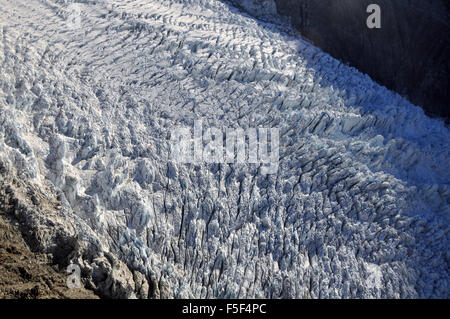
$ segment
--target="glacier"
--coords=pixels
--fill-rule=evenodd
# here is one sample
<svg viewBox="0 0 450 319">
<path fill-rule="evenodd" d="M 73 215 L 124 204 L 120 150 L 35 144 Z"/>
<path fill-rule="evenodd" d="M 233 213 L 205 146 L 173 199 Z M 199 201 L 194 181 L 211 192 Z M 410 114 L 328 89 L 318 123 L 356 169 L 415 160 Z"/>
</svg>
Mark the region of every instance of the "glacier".
<svg viewBox="0 0 450 319">
<path fill-rule="evenodd" d="M 11 211 L 36 249 L 52 254 L 61 266 L 76 262 L 82 269 L 83 283 L 108 297 L 125 298 L 449 298 L 450 131 L 443 121 L 427 117 L 421 108 L 372 81 L 370 77 L 338 61 L 299 37 L 287 24 L 261 21 L 220 0 L 138 0 L 132 1 L 0 0 L 0 209 Z M 177 163 L 170 160 L 170 137 L 174 126 L 193 127 L 195 120 L 202 120 L 205 127 L 255 128 L 266 127 L 280 129 L 279 163 L 276 174 L 260 174 L 260 165 L 241 163 Z M 73 18 L 74 7 L 80 15 Z"/>
</svg>

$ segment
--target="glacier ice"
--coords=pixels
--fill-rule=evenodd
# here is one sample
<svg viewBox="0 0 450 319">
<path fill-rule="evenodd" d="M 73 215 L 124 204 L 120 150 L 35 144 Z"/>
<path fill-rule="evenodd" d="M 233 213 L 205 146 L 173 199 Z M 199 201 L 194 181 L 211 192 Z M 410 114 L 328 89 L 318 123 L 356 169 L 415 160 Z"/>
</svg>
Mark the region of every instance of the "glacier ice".
<svg viewBox="0 0 450 319">
<path fill-rule="evenodd" d="M 1 2 L 0 25 L 0 163 L 15 176 L 17 185 L 27 185 L 42 197 L 58 203 L 54 218 L 45 208 L 23 209 L 23 222 L 42 232 L 42 247 L 56 245 L 52 228 L 58 230 L 59 238 L 74 238 L 71 261 L 79 263 L 92 286 L 120 297 L 351 298 L 448 297 L 449 267 L 450 160 L 450 132 L 442 121 L 425 116 L 422 110 L 358 72 L 334 59 L 303 40 L 284 31 L 290 28 L 259 21 L 224 2 L 215 0 L 76 1 L 81 13 L 79 29 L 67 24 L 70 1 L 46 0 Z M 279 167 L 276 174 L 260 175 L 258 165 L 241 163 L 179 164 L 169 160 L 170 131 L 177 126 L 192 127 L 199 118 L 206 127 L 254 128 L 269 127 L 280 129 Z"/>
</svg>

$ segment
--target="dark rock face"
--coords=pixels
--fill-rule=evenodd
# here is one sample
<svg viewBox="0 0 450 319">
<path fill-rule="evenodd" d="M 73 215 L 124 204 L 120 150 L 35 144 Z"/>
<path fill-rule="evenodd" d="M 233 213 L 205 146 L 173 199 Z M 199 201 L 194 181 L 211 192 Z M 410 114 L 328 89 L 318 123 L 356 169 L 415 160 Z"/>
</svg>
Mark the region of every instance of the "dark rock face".
<svg viewBox="0 0 450 319">
<path fill-rule="evenodd" d="M 291 18 L 292 22 L 304 36 L 328 53 L 368 74 L 379 83 L 401 94 L 414 103 L 423 107 L 429 115 L 450 118 L 449 102 L 449 71 L 450 43 L 449 2 L 444 0 L 434 0 L 428 1 L 416 0 L 275 0 L 278 12 Z M 367 18 L 370 14 L 366 12 L 368 5 L 373 3 L 381 6 L 381 29 L 369 29 L 366 24 Z"/>
</svg>

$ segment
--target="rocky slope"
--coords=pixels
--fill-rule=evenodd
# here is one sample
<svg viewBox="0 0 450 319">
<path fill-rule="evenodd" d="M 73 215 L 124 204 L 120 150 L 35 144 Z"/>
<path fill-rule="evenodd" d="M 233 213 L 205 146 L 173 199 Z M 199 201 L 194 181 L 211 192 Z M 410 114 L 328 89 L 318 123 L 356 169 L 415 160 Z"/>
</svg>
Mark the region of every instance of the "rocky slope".
<svg viewBox="0 0 450 319">
<path fill-rule="evenodd" d="M 67 274 L 63 271 L 59 270 L 52 260 L 52 256 L 44 254 L 32 252 L 26 243 L 20 230 L 19 224 L 15 221 L 13 216 L 5 212 L 2 207 L 0 210 L 0 299 L 31 299 L 60 298 L 83 299 L 92 299 L 99 298 L 91 291 L 83 288 L 73 289 L 69 289 L 66 284 Z"/>
<path fill-rule="evenodd" d="M 3 169 L 2 202 L 13 205 L 24 234 L 31 234 L 28 241 L 35 250 L 52 255 L 62 268 L 70 262 L 80 265 L 84 284 L 104 296 L 129 298 L 212 297 L 265 297 L 269 298 L 448 297 L 449 269 L 448 265 L 450 194 L 450 133 L 443 122 L 427 117 L 419 108 L 301 39 L 282 32 L 290 26 L 279 26 L 254 19 L 224 2 L 211 0 L 79 1 L 80 25 L 67 22 L 73 12 L 70 1 L 0 1 L 0 71 L 0 159 Z M 279 167 L 275 174 L 262 174 L 258 164 L 242 163 L 181 164 L 170 160 L 170 136 L 178 125 L 190 127 L 201 118 L 205 127 L 278 128 L 280 132 Z M 19 204 L 8 195 L 8 184 Z M 33 203 L 33 192 L 40 206 Z"/>
<path fill-rule="evenodd" d="M 93 292 L 104 298 L 121 298 L 148 297 L 149 287 L 143 275 L 130 272 L 127 266 L 113 256 L 100 249 L 91 230 L 86 228 L 73 216 L 68 215 L 61 206 L 60 194 L 30 181 L 21 180 L 20 173 L 2 161 L 0 161 L 0 288 L 0 298 L 24 298 L 29 299 L 40 298 L 68 298 L 83 299 L 99 298 Z M 72 263 L 82 266 L 81 287 L 68 288 L 68 266 Z M 84 239 L 80 239 L 82 231 Z"/>
</svg>

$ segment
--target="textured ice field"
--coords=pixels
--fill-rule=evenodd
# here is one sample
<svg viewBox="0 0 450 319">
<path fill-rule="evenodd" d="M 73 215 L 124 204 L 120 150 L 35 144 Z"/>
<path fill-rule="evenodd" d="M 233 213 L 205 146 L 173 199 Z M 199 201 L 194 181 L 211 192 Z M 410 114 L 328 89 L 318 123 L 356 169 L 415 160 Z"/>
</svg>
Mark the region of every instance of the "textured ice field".
<svg viewBox="0 0 450 319">
<path fill-rule="evenodd" d="M 139 272 L 156 295 L 163 297 L 269 297 L 273 298 L 388 297 L 449 297 L 450 132 L 441 121 L 426 117 L 420 108 L 300 39 L 283 33 L 279 27 L 259 21 L 218 0 L 77 1 L 81 19 L 73 19 L 74 6 L 71 1 L 38 0 L 0 0 L 0 159 L 15 170 L 21 180 L 41 188 L 46 197 L 58 197 L 65 220 L 78 236 L 80 250 L 75 260 L 86 274 L 99 267 L 98 255 L 112 254 L 125 263 L 130 271 Z M 169 139 L 174 126 L 191 126 L 201 118 L 205 127 L 276 128 L 280 129 L 280 159 L 277 174 L 262 175 L 256 164 L 180 164 L 169 161 Z M 125 296 L 147 296 L 132 289 Z"/>
</svg>

